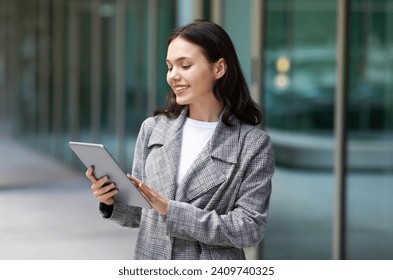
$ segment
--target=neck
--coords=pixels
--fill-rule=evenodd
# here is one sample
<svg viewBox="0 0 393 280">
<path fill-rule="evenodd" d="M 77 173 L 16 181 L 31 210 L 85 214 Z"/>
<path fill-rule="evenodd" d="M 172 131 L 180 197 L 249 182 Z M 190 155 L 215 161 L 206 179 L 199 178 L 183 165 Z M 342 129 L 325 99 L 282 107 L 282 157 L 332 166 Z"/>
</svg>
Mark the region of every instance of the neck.
<svg viewBox="0 0 393 280">
<path fill-rule="evenodd" d="M 201 106 L 190 104 L 189 107 L 189 118 L 200 121 L 209 122 L 214 122 L 218 121 L 223 110 L 223 106 L 219 101 L 215 104 L 210 106 Z"/>
</svg>

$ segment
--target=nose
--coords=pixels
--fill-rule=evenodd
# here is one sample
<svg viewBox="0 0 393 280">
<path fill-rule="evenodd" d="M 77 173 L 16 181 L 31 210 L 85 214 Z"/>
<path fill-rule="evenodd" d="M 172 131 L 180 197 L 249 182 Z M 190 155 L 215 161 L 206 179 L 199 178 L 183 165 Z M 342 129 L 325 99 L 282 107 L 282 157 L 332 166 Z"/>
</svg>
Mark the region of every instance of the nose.
<svg viewBox="0 0 393 280">
<path fill-rule="evenodd" d="M 167 76 L 168 82 L 171 81 L 177 81 L 181 79 L 179 72 L 178 72 L 176 67 L 174 67 L 170 70 L 172 71 L 168 71 Z"/>
</svg>

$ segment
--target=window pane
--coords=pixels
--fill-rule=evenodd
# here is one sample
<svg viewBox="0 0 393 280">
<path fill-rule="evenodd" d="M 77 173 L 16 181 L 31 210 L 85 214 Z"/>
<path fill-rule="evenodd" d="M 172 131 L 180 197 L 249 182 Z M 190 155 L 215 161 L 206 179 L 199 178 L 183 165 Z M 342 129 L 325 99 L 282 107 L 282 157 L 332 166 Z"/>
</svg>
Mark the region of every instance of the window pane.
<svg viewBox="0 0 393 280">
<path fill-rule="evenodd" d="M 333 153 L 333 128 L 334 100 L 336 77 L 336 1 L 267 1 L 267 10 L 265 48 L 264 83 L 266 122 L 268 132 L 272 139 L 276 155 L 276 172 L 273 178 L 273 187 L 267 231 L 262 248 L 264 259 L 331 259 L 333 195 L 334 186 L 332 170 Z"/>
<path fill-rule="evenodd" d="M 392 54 L 393 46 L 393 2 L 388 0 L 380 1 L 353 1 L 351 16 L 352 20 L 351 24 L 350 89 L 348 120 L 349 134 L 349 162 L 350 172 L 348 178 L 348 215 L 347 250 L 349 259 L 393 259 L 393 253 L 393 120 L 393 58 Z"/>
</svg>

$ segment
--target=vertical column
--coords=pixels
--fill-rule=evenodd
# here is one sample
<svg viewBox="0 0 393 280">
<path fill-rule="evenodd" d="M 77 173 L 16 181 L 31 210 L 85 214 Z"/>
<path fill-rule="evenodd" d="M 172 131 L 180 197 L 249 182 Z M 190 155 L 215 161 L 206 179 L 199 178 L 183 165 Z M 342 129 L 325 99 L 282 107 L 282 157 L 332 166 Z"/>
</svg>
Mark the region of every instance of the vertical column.
<svg viewBox="0 0 393 280">
<path fill-rule="evenodd" d="M 148 3 L 149 24 L 148 29 L 148 42 L 147 46 L 148 50 L 148 59 L 147 72 L 149 76 L 147 87 L 148 91 L 147 102 L 147 112 L 150 114 L 157 106 L 157 73 L 158 67 L 157 63 L 158 57 L 158 53 L 157 49 L 158 45 L 158 0 L 149 0 Z"/>
<path fill-rule="evenodd" d="M 79 50 L 80 42 L 80 0 L 70 0 L 69 5 L 69 12 L 70 10 L 69 19 L 69 61 L 68 76 L 69 98 L 69 120 L 70 140 L 74 140 L 78 139 L 79 135 L 80 103 L 79 105 L 80 85 L 79 75 L 80 67 L 80 48 Z"/>
<path fill-rule="evenodd" d="M 115 35 L 115 116 L 116 136 L 118 140 L 117 153 L 118 159 L 120 164 L 124 165 L 126 161 L 125 144 L 125 106 L 126 108 L 125 99 L 125 38 L 126 34 L 125 30 L 126 22 L 126 9 L 127 5 L 125 0 L 117 0 L 116 3 Z"/>
<path fill-rule="evenodd" d="M 203 0 L 193 0 L 193 4 L 192 8 L 193 12 L 193 19 L 201 19 L 203 16 Z"/>
<path fill-rule="evenodd" d="M 25 138 L 36 146 L 39 141 L 37 141 L 38 123 L 39 100 L 38 85 L 37 79 L 38 67 L 39 62 L 37 57 L 38 41 L 37 33 L 38 27 L 38 0 L 32 0 L 23 5 L 22 13 L 25 13 L 21 20 L 23 25 L 22 31 L 23 37 L 23 42 L 27 39 L 30 43 L 28 48 L 29 52 L 25 53 L 21 56 L 22 60 L 22 73 L 27 74 L 27 80 L 22 79 L 18 81 L 22 85 L 21 89 L 22 97 L 20 105 L 28 113 L 24 114 L 21 114 L 22 118 L 22 130 L 26 137 Z M 22 5 L 18 6 L 22 8 Z"/>
<path fill-rule="evenodd" d="M 43 0 L 38 2 L 38 50 L 39 54 L 38 73 L 38 84 L 39 106 L 38 114 L 39 120 L 38 133 L 43 134 L 41 139 L 46 141 L 42 142 L 41 140 L 38 144 L 47 147 L 47 135 L 49 128 L 49 0 Z"/>
<path fill-rule="evenodd" d="M 211 12 L 212 10 L 211 16 L 211 20 L 217 24 L 222 25 L 223 21 L 223 6 L 222 0 L 211 0 Z"/>
<path fill-rule="evenodd" d="M 385 118 L 384 125 L 385 129 L 388 129 L 389 127 L 393 127 L 393 94 L 391 94 L 393 91 L 393 81 L 391 78 L 386 78 L 385 85 L 385 90 L 386 94 L 384 96 L 384 100 L 385 108 L 387 115 Z M 393 8 L 393 1 L 386 0 L 385 5 L 386 5 L 385 9 L 386 13 L 385 16 L 386 21 L 385 22 L 385 28 L 384 26 L 385 32 L 384 37 L 386 54 L 390 52 L 387 51 L 393 49 L 393 40 L 392 36 L 393 28 L 393 18 L 392 14 Z M 385 70 L 387 74 L 387 77 L 393 77 L 393 63 L 389 63 L 389 60 L 387 60 L 385 65 Z"/>
<path fill-rule="evenodd" d="M 8 18 L 7 16 L 7 27 L 6 34 L 7 38 L 6 43 L 7 52 L 6 63 L 7 67 L 6 72 L 7 80 L 8 100 L 9 116 L 11 128 L 11 132 L 14 133 L 19 130 L 20 122 L 20 107 L 18 103 L 21 95 L 19 88 L 20 74 L 19 47 L 20 38 L 21 22 L 19 19 L 19 11 L 18 7 L 19 1 L 6 1 Z"/>
<path fill-rule="evenodd" d="M 101 0 L 91 0 L 91 46 L 92 44 L 91 53 L 91 117 L 91 130 L 92 134 L 91 137 L 93 142 L 97 142 L 100 140 L 101 130 L 101 108 L 102 104 L 101 83 L 101 56 L 102 52 L 101 47 L 101 17 L 100 12 Z"/>
<path fill-rule="evenodd" d="M 201 0 L 178 0 L 177 3 L 177 24 L 178 26 L 187 24 L 191 22 L 192 20 L 201 18 L 203 14 L 203 1 Z"/>
<path fill-rule="evenodd" d="M 7 55 L 6 50 L 6 44 L 7 40 L 6 36 L 7 16 L 6 3 L 4 0 L 0 0 L 0 76 L 0 121 L 4 120 L 7 115 L 7 99 L 8 95 L 7 88 L 7 78 L 5 74 L 6 68 L 6 59 Z"/>
<path fill-rule="evenodd" d="M 252 35 L 250 39 L 251 53 L 251 83 L 250 92 L 253 99 L 259 105 L 263 104 L 263 77 L 264 79 L 263 70 L 263 58 L 265 53 L 264 49 L 265 31 L 265 18 L 266 14 L 265 11 L 266 0 L 252 0 L 251 7 L 251 33 Z M 263 259 L 263 250 L 261 244 L 256 247 L 256 257 L 259 259 Z"/>
<path fill-rule="evenodd" d="M 177 0 L 177 8 L 176 6 L 177 13 L 176 11 L 177 18 L 176 22 L 177 26 L 180 26 L 185 24 L 189 22 L 192 17 L 192 0 Z"/>
<path fill-rule="evenodd" d="M 259 104 L 263 104 L 263 92 L 262 94 L 263 86 L 263 75 L 262 71 L 263 67 L 264 42 L 265 30 L 265 0 L 252 0 L 251 8 L 252 8 L 251 15 L 252 13 L 251 24 L 251 34 L 252 34 L 250 43 L 251 47 L 251 95 L 255 102 Z"/>
<path fill-rule="evenodd" d="M 350 0 L 337 0 L 337 84 L 335 98 L 335 120 L 334 124 L 335 140 L 335 162 L 334 166 L 335 182 L 335 205 L 333 219 L 333 238 L 332 259 L 345 259 L 346 255 L 346 242 L 345 238 L 346 230 L 346 179 L 347 157 L 347 131 L 346 122 L 347 116 L 348 76 L 349 52 L 349 16 L 350 12 L 349 5 Z"/>
<path fill-rule="evenodd" d="M 61 147 L 63 144 L 62 134 L 63 134 L 64 98 L 64 4 L 63 0 L 53 0 L 53 56 L 52 58 L 53 62 L 53 95 L 53 115 L 54 147 Z M 60 158 L 64 157 L 63 149 L 54 148 L 54 153 L 56 157 Z"/>
</svg>

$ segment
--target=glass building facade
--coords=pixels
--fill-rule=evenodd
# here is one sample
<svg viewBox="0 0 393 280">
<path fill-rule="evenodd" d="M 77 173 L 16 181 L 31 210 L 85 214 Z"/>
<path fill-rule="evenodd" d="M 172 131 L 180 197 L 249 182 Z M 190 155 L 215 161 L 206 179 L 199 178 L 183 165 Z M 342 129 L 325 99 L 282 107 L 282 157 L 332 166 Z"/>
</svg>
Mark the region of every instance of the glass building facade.
<svg viewBox="0 0 393 280">
<path fill-rule="evenodd" d="M 168 87 L 166 83 L 166 41 L 172 29 L 195 18 L 208 18 L 222 25 L 233 39 L 254 99 L 264 107 L 265 119 L 263 126 L 271 136 L 275 148 L 277 170 L 274 178 L 268 226 L 264 241 L 255 248 L 254 258 L 275 259 L 327 259 L 338 258 L 333 248 L 338 245 L 340 259 L 393 259 L 393 1 L 385 0 L 177 0 L 0 0 L 0 128 L 15 138 L 76 168 L 84 169 L 68 148 L 68 140 L 103 142 L 127 171 L 131 167 L 135 140 L 140 124 L 157 107 L 164 106 Z M 341 150 L 337 138 L 337 123 L 343 123 L 344 142 Z M 337 176 L 343 183 L 341 201 L 337 194 Z M 344 165 L 337 169 L 340 150 Z M 341 119 L 337 113 L 342 105 L 345 116 Z M 345 20 L 341 25 L 339 18 L 343 13 Z M 339 45 L 344 37 L 346 45 Z M 345 72 L 338 67 L 343 63 Z"/>
</svg>

